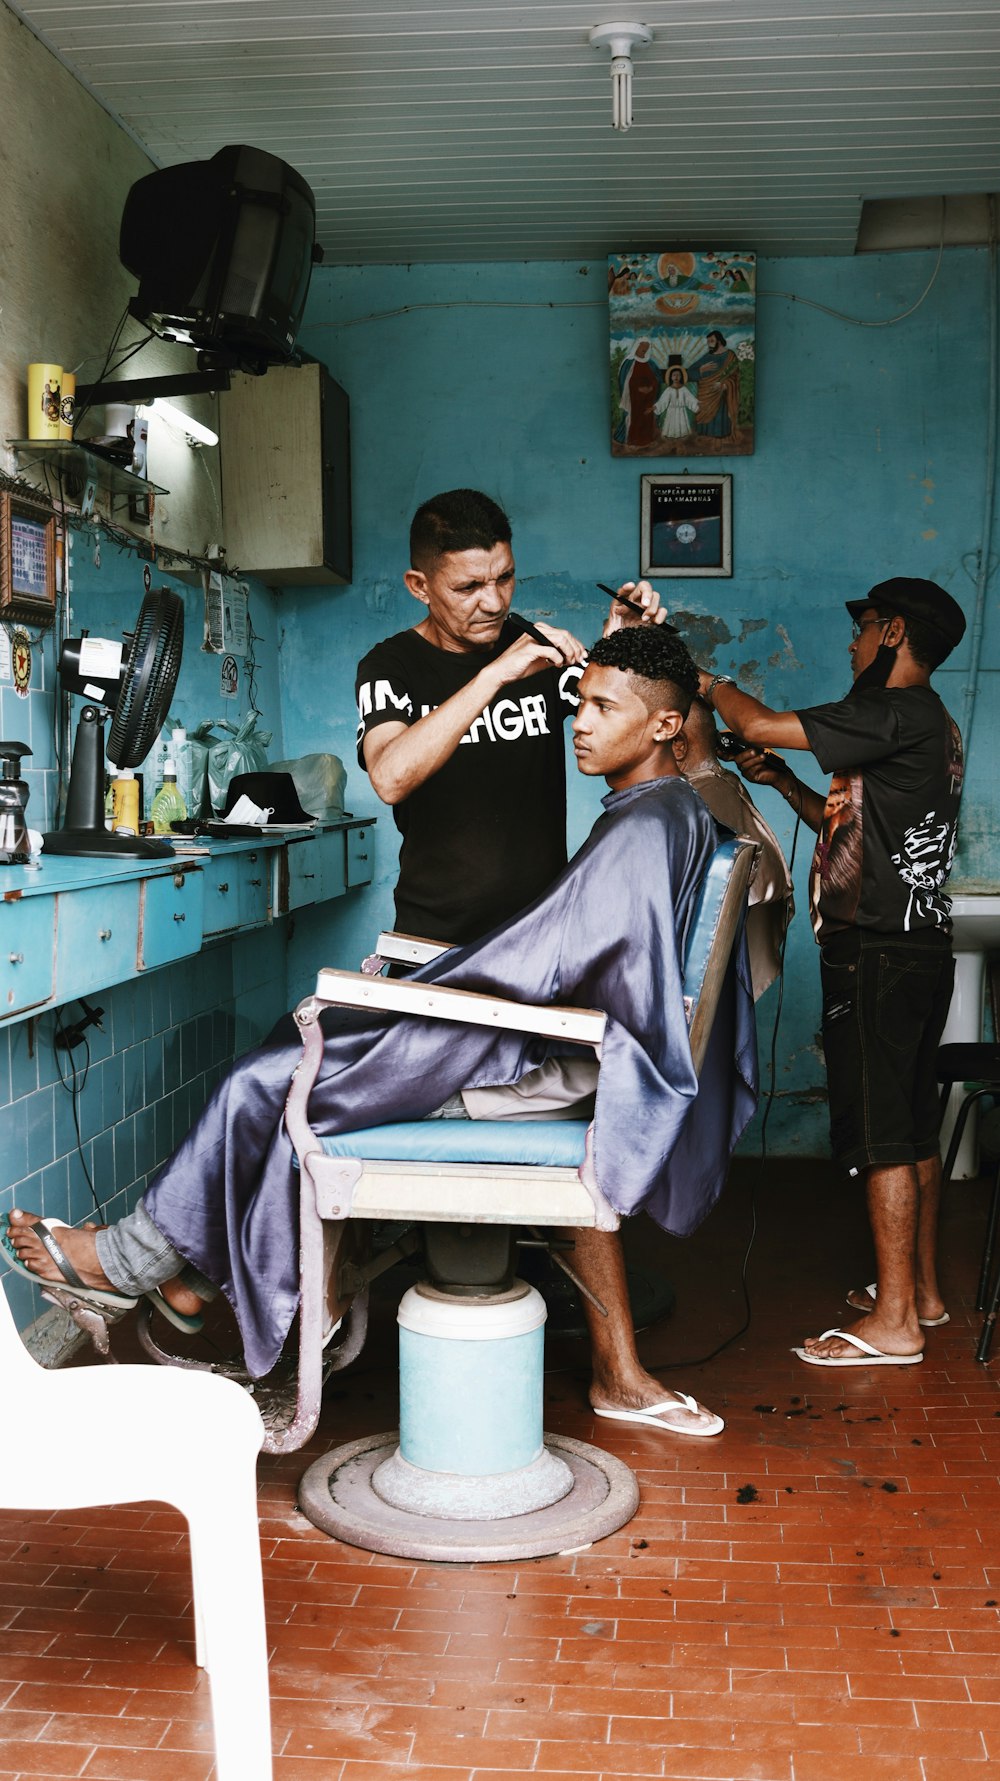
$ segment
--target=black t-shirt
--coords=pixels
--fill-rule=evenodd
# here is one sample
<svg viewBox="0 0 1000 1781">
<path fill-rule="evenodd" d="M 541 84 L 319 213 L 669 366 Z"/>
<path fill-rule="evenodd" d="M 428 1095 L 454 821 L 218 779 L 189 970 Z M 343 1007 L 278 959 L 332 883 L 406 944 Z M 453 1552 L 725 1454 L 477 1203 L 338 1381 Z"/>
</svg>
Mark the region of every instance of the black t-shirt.
<svg viewBox="0 0 1000 1781">
<path fill-rule="evenodd" d="M 464 737 L 442 769 L 392 811 L 402 838 L 399 878 L 395 895 L 397 925 L 402 932 L 457 942 L 481 937 L 544 891 L 566 863 L 565 764 L 562 719 L 576 707 L 580 667 L 551 668 L 504 686 Z M 359 664 L 356 686 L 359 713 L 358 758 L 364 768 L 363 739 L 376 726 L 389 722 L 412 724 L 457 692 L 516 639 L 519 630 L 506 622 L 497 644 L 473 655 L 441 650 L 411 629 L 380 642 Z"/>
<path fill-rule="evenodd" d="M 942 891 L 953 861 L 963 772 L 962 742 L 957 726 L 932 688 L 921 686 L 873 689 L 797 713 L 817 760 L 833 777 L 813 858 L 810 885 L 813 924 L 819 940 L 850 925 L 897 934 L 937 927 L 950 932 L 950 901 Z"/>
</svg>

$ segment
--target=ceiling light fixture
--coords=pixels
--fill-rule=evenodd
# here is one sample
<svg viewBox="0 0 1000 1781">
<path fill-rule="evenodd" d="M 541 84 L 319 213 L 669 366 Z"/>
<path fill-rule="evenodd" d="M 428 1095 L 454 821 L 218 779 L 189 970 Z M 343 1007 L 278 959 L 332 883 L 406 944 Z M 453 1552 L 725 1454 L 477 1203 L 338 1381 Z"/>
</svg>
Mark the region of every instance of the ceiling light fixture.
<svg viewBox="0 0 1000 1781">
<path fill-rule="evenodd" d="M 634 49 L 647 46 L 653 41 L 653 31 L 645 24 L 634 22 L 616 22 L 594 27 L 589 34 L 590 44 L 596 48 L 610 49 L 613 110 L 613 128 L 622 132 L 627 131 L 632 123 L 632 53 Z"/>
<path fill-rule="evenodd" d="M 183 433 L 192 445 L 209 446 L 218 446 L 218 434 L 181 410 L 176 405 L 161 398 L 156 398 L 153 403 L 137 405 L 137 413 L 142 417 L 159 419 Z"/>
</svg>

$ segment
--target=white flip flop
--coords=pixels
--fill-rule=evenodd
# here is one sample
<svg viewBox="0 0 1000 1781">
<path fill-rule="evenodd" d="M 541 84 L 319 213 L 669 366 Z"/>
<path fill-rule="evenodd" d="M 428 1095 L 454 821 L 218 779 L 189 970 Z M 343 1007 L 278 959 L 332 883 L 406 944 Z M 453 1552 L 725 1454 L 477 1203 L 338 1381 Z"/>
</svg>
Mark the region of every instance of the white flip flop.
<svg viewBox="0 0 1000 1781">
<path fill-rule="evenodd" d="M 794 1347 L 791 1351 L 808 1364 L 824 1367 L 864 1367 L 878 1365 L 904 1366 L 920 1363 L 924 1357 L 922 1352 L 898 1355 L 884 1352 L 857 1336 L 833 1327 L 825 1332 L 817 1339 L 821 1341 L 832 1338 L 847 1342 L 859 1350 L 858 1354 L 845 1357 L 821 1357 L 802 1347 Z"/>
<path fill-rule="evenodd" d="M 658 1429 L 663 1432 L 700 1438 L 704 1438 L 721 1433 L 725 1426 L 723 1417 L 707 1412 L 708 1419 L 702 1427 L 679 1427 L 664 1420 L 661 1412 L 684 1410 L 696 1415 L 700 1412 L 697 1401 L 688 1394 L 678 1391 L 670 1398 L 642 1409 L 615 1409 L 592 1406 L 595 1416 Z"/>
<path fill-rule="evenodd" d="M 846 1303 L 853 1309 L 861 1312 L 866 1315 L 871 1314 L 875 1307 L 874 1303 L 877 1299 L 877 1282 L 873 1282 L 861 1291 L 867 1292 L 873 1301 L 873 1305 L 858 1304 L 854 1303 L 849 1293 L 846 1298 Z M 922 1327 L 931 1328 L 941 1327 L 951 1322 L 950 1313 L 946 1311 L 936 1319 L 924 1318 L 917 1318 Z"/>
</svg>

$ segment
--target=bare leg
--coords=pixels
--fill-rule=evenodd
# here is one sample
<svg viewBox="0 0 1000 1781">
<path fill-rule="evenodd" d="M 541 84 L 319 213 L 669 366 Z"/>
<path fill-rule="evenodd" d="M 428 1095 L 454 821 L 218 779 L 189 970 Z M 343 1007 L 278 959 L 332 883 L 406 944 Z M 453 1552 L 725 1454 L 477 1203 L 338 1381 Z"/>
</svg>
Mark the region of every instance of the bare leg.
<svg viewBox="0 0 1000 1781">
<path fill-rule="evenodd" d="M 937 1240 L 942 1180 L 941 1158 L 938 1154 L 916 1164 L 919 1194 L 919 1204 L 916 1249 L 916 1307 L 920 1318 L 935 1319 L 943 1315 L 945 1309 L 937 1278 Z"/>
<path fill-rule="evenodd" d="M 869 1218 L 875 1247 L 877 1271 L 877 1299 L 871 1314 L 843 1327 L 887 1354 L 914 1354 L 923 1350 L 923 1338 L 916 1307 L 916 1279 L 921 1190 L 918 1166 L 905 1164 L 868 1170 L 866 1186 Z M 803 1347 L 823 1358 L 857 1358 L 857 1349 L 835 1337 L 807 1339 Z M 927 1181 L 928 1224 L 933 1208 L 933 1229 L 929 1246 L 929 1259 L 933 1268 L 933 1235 L 936 1231 L 937 1210 L 933 1175 Z"/>
<path fill-rule="evenodd" d="M 686 1407 L 681 1398 L 642 1367 L 636 1348 L 620 1234 L 580 1228 L 573 1231 L 575 1242 L 573 1265 L 580 1278 L 608 1310 L 605 1318 L 585 1299 L 584 1306 L 591 1342 L 592 1380 L 589 1397 L 594 1409 L 646 1409 L 667 1404 L 659 1419 L 666 1431 L 700 1434 L 707 1423 L 716 1420 L 700 1403 L 694 1411 Z"/>
<path fill-rule="evenodd" d="M 13 1209 L 7 1219 L 9 1240 L 19 1260 L 41 1279 L 56 1284 L 62 1283 L 64 1278 L 33 1227 L 36 1214 Z M 112 1291 L 120 1290 L 106 1276 L 98 1261 L 95 1237 L 98 1226 L 89 1224 L 82 1227 L 60 1227 L 58 1234 L 59 1245 L 85 1285 Z M 188 1316 L 198 1315 L 204 1302 L 176 1278 L 162 1283 L 160 1290 L 174 1309 Z"/>
</svg>

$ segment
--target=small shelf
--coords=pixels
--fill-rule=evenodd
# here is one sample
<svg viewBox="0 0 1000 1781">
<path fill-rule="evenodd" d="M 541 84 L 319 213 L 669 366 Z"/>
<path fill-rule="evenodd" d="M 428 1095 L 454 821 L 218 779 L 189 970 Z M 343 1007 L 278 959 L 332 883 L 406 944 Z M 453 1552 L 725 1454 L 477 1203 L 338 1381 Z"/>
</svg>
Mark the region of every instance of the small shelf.
<svg viewBox="0 0 1000 1781">
<path fill-rule="evenodd" d="M 142 496 L 168 494 L 168 490 L 134 474 L 104 451 L 83 441 L 53 440 L 7 440 L 7 446 L 18 453 L 20 473 L 27 471 L 33 462 L 48 465 L 81 488 L 87 481 L 95 481 L 99 487 L 112 493 Z"/>
</svg>

